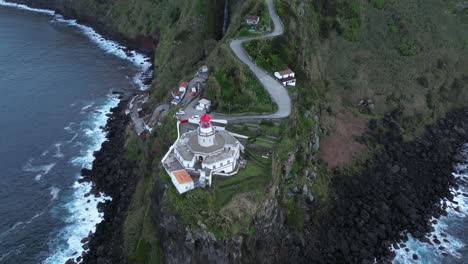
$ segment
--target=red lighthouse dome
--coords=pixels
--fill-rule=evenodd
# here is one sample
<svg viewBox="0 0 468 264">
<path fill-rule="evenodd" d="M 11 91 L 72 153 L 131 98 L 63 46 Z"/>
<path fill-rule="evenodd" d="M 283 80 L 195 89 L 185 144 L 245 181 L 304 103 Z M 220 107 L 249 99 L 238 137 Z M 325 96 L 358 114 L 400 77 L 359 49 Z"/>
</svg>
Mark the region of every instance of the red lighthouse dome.
<svg viewBox="0 0 468 264">
<path fill-rule="evenodd" d="M 203 123 L 207 123 L 211 122 L 211 118 L 206 112 L 200 119 L 201 122 Z"/>
</svg>

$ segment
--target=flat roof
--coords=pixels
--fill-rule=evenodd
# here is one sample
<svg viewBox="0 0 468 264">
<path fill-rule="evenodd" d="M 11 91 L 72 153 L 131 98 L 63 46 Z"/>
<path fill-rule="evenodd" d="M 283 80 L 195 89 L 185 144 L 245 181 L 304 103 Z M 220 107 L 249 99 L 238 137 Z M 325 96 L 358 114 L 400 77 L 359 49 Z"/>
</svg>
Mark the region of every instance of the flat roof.
<svg viewBox="0 0 468 264">
<path fill-rule="evenodd" d="M 172 172 L 179 184 L 183 184 L 193 182 L 192 178 L 190 176 L 186 170 L 177 170 L 179 171 L 174 171 Z"/>
<path fill-rule="evenodd" d="M 199 100 L 199 103 L 202 104 L 209 104 L 212 102 L 210 100 L 206 99 L 203 99 Z"/>
<path fill-rule="evenodd" d="M 224 151 L 215 155 L 211 155 L 205 158 L 206 159 L 202 162 L 205 164 L 210 164 L 217 163 L 217 162 L 231 158 L 234 156 L 234 151 L 232 150 L 230 151 Z"/>
</svg>

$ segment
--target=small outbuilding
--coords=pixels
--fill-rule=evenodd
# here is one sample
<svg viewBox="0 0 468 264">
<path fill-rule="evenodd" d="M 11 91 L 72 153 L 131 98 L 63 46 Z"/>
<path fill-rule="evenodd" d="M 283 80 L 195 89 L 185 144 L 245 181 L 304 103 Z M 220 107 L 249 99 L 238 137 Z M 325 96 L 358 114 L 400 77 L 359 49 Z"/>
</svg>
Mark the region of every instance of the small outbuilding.
<svg viewBox="0 0 468 264">
<path fill-rule="evenodd" d="M 249 25 L 253 25 L 255 26 L 259 24 L 260 22 L 260 17 L 258 16 L 247 16 L 246 19 L 246 23 Z"/>
<path fill-rule="evenodd" d="M 211 106 L 211 101 L 206 99 L 201 99 L 198 103 L 196 109 L 199 110 L 204 110 L 209 111 L 209 110 Z"/>
<path fill-rule="evenodd" d="M 209 67 L 206 65 L 204 65 L 200 67 L 199 72 L 202 73 L 208 73 L 209 71 Z"/>
<path fill-rule="evenodd" d="M 180 194 L 182 194 L 195 188 L 193 180 L 185 169 L 181 169 L 183 170 L 179 170 L 171 172 L 171 179 L 174 185 Z"/>
</svg>

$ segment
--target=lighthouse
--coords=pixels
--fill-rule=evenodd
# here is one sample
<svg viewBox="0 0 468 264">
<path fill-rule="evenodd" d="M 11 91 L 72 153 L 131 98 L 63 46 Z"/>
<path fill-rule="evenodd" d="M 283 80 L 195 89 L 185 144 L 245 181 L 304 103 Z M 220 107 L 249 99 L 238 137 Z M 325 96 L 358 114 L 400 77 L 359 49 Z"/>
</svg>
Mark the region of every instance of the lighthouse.
<svg viewBox="0 0 468 264">
<path fill-rule="evenodd" d="M 214 145 L 215 143 L 215 130 L 211 123 L 211 117 L 207 114 L 205 113 L 200 119 L 200 123 L 198 131 L 198 142 L 200 146 L 205 147 L 210 147 Z"/>
<path fill-rule="evenodd" d="M 213 124 L 210 116 L 206 113 L 200 118 L 198 128 L 187 132 L 181 135 L 175 143 L 172 149 L 163 161 L 163 163 L 179 193 L 183 193 L 192 189 L 199 184 L 202 186 L 206 185 L 211 186 L 213 174 L 228 177 L 235 175 L 240 169 L 239 162 L 241 159 L 240 153 L 244 151 L 244 146 L 229 132 L 225 130 L 217 130 Z M 189 180 L 184 177 L 185 173 L 176 171 L 182 167 L 192 178 L 194 174 L 193 185 Z"/>
</svg>

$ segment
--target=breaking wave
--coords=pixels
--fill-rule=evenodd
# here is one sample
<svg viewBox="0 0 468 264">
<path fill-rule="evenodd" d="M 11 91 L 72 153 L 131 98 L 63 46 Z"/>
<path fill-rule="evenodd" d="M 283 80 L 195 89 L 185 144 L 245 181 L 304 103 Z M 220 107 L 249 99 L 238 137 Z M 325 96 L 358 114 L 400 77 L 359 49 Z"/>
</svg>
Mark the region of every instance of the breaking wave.
<svg viewBox="0 0 468 264">
<path fill-rule="evenodd" d="M 466 144 L 463 152 L 466 163 L 455 166 L 453 174 L 459 185 L 458 190 L 453 187 L 450 191 L 454 196 L 453 203 L 445 199 L 440 203 L 447 206 L 447 216 L 442 216 L 438 219 L 432 218 L 434 231 L 426 237 L 432 243 L 422 242 L 409 235 L 408 240 L 405 242 L 406 248 L 393 249 L 397 255 L 392 263 L 399 264 L 428 263 L 453 263 L 455 260 L 463 262 L 463 254 L 459 251 L 466 247 L 466 237 L 460 237 L 460 229 L 462 234 L 464 233 L 463 229 L 467 227 L 463 225 L 463 221 L 468 215 L 468 144 Z M 413 259 L 413 254 L 417 255 L 417 259 Z"/>
<path fill-rule="evenodd" d="M 79 28 L 82 32 L 85 35 L 94 43 L 99 47 L 106 52 L 114 55 L 122 59 L 126 60 L 130 62 L 140 70 L 132 79 L 133 83 L 137 85 L 140 90 L 147 90 L 149 86 L 144 84 L 144 79 L 151 76 L 152 72 L 150 71 L 151 67 L 151 60 L 146 56 L 135 51 L 126 51 L 126 47 L 123 46 L 114 41 L 106 39 L 90 27 L 77 23 L 76 20 L 69 20 L 65 19 L 60 15 L 55 15 L 53 21 L 58 22 L 65 23 L 71 26 Z"/>
<path fill-rule="evenodd" d="M 84 237 L 95 231 L 96 225 L 103 220 L 103 214 L 98 211 L 98 204 L 112 199 L 102 194 L 98 196 L 88 195 L 92 189 L 92 184 L 75 182 L 73 186 L 73 195 L 62 207 L 67 211 L 65 218 L 66 226 L 54 241 L 50 241 L 51 255 L 43 262 L 47 264 L 64 264 L 68 259 L 78 257 L 85 251 L 81 242 Z M 24 5 L 8 3 L 0 0 L 0 5 L 18 8 L 53 16 L 52 22 L 63 23 L 77 28 L 95 44 L 106 52 L 128 61 L 139 69 L 138 73 L 132 78 L 133 83 L 141 90 L 147 90 L 148 86 L 144 84 L 144 79 L 152 75 L 151 68 L 151 59 L 134 51 L 130 51 L 116 42 L 106 39 L 91 28 L 77 23 L 76 20 L 66 20 L 60 15 L 56 15 L 54 11 L 48 10 L 31 8 Z M 73 158 L 69 161 L 76 167 L 91 169 L 94 158 L 94 152 L 99 150 L 106 139 L 106 135 L 102 128 L 106 125 L 110 109 L 118 105 L 119 99 L 110 95 L 106 104 L 92 114 L 91 124 L 80 124 L 78 129 L 76 129 L 77 124 L 71 123 L 64 129 L 74 136 L 66 142 L 71 143 L 84 131 L 85 142 L 77 142 L 73 145 L 83 147 L 79 156 Z M 40 166 L 31 166 L 32 159 L 25 167 L 26 171 L 41 172 L 36 176 L 36 180 L 40 180 L 45 175 L 54 167 L 56 163 Z M 50 194 L 53 200 L 57 199 L 61 189 L 50 187 Z M 61 157 L 60 145 L 56 147 L 56 152 L 54 156 Z M 81 108 L 82 112 L 94 106 L 89 105 Z"/>
<path fill-rule="evenodd" d="M 21 9 L 38 13 L 41 13 L 49 15 L 54 15 L 55 13 L 54 11 L 45 9 L 31 8 L 25 5 L 21 4 L 11 3 L 3 1 L 5 0 L 0 0 L 0 5 L 4 6 L 13 7 Z"/>
<path fill-rule="evenodd" d="M 82 246 L 81 240 L 88 235 L 95 232 L 96 225 L 103 220 L 103 214 L 99 212 L 97 207 L 98 204 L 112 199 L 102 194 L 98 197 L 89 194 L 92 188 L 92 184 L 75 182 L 73 186 L 73 198 L 63 206 L 67 212 L 67 216 L 65 219 L 67 226 L 60 233 L 58 240 L 65 240 L 65 244 L 58 241 L 52 241 L 51 246 L 54 250 L 52 255 L 46 259 L 45 263 L 50 264 L 62 264 L 71 258 L 75 258 L 82 255 L 85 251 Z M 102 128 L 106 125 L 108 117 L 107 116 L 112 108 L 118 105 L 119 100 L 113 96 L 109 96 L 107 103 L 97 111 L 93 113 L 92 120 L 88 127 L 83 130 L 87 147 L 82 150 L 80 156 L 74 158 L 70 161 L 75 167 L 91 169 L 94 158 L 94 152 L 99 150 L 102 144 L 106 139 L 106 134 Z"/>
</svg>

